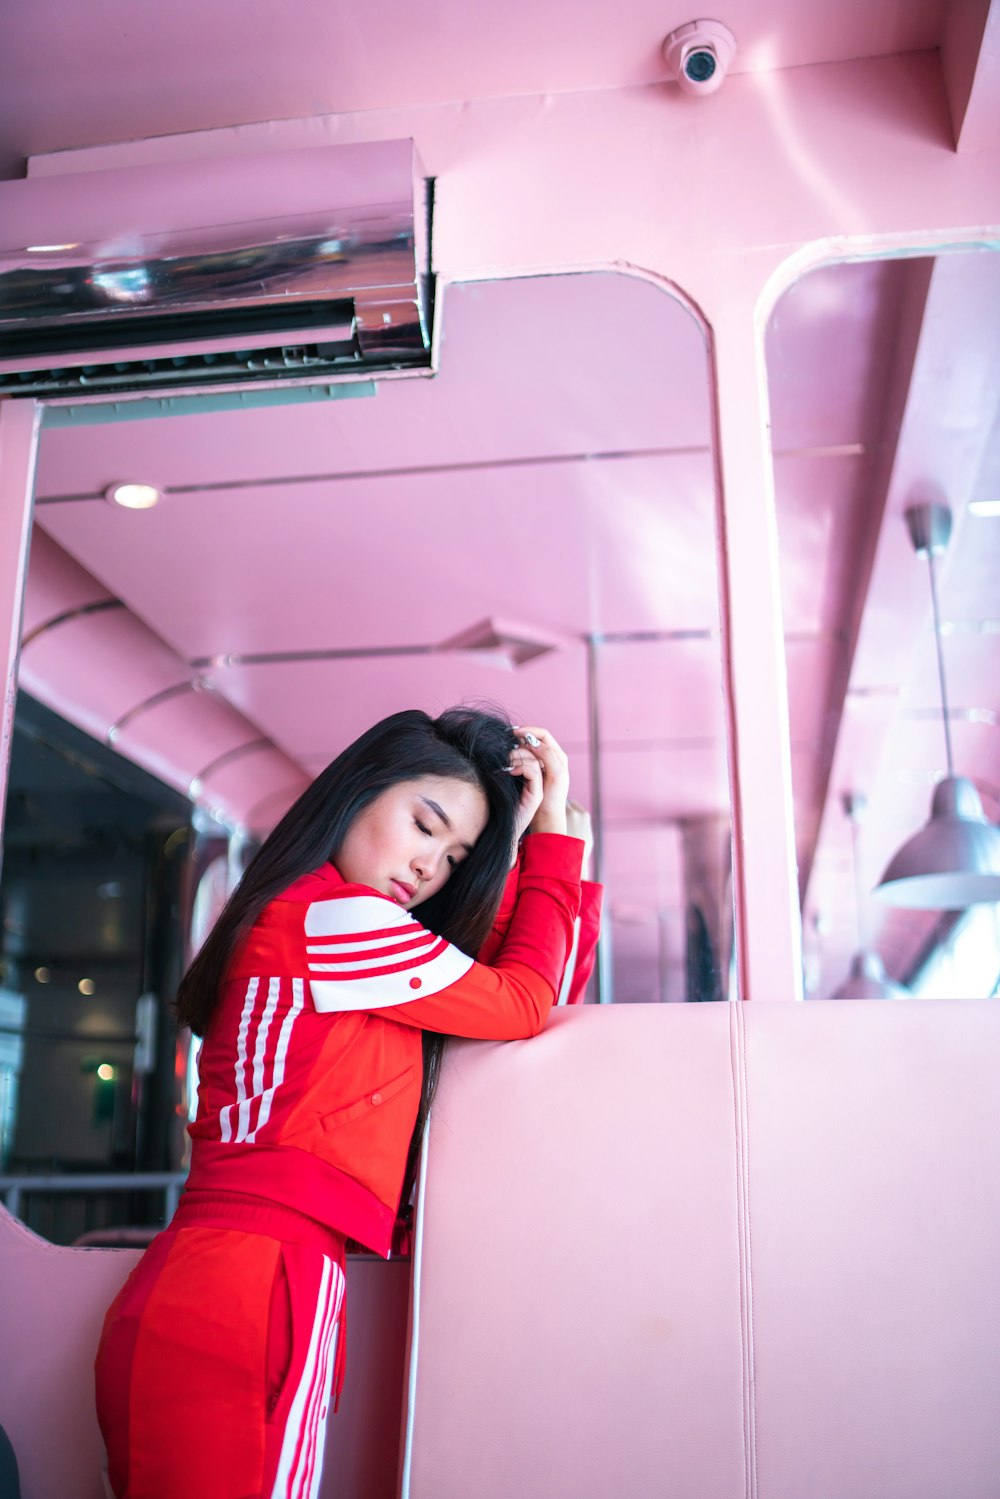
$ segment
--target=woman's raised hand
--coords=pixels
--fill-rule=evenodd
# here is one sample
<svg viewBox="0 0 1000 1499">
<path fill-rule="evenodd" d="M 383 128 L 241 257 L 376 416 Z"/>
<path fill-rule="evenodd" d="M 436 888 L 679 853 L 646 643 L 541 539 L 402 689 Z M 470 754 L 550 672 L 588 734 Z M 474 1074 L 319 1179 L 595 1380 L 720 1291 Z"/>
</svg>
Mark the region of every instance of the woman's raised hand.
<svg viewBox="0 0 1000 1499">
<path fill-rule="evenodd" d="M 567 756 L 549 731 L 539 726 L 515 726 L 514 732 L 518 742 L 510 760 L 510 769 L 523 777 L 523 786 L 518 814 L 518 838 L 524 832 L 552 832 L 565 834 L 567 830 L 566 809 L 569 786 L 569 768 Z"/>
</svg>

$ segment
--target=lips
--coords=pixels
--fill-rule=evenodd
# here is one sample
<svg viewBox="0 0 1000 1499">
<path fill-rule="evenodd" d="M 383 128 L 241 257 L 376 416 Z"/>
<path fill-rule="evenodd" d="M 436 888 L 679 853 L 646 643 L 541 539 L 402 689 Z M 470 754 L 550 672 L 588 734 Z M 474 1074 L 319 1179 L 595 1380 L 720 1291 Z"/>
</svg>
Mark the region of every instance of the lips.
<svg viewBox="0 0 1000 1499">
<path fill-rule="evenodd" d="M 405 883 L 391 878 L 390 883 L 392 887 L 393 895 L 396 900 L 402 903 L 412 900 L 416 893 L 416 888 Z"/>
</svg>

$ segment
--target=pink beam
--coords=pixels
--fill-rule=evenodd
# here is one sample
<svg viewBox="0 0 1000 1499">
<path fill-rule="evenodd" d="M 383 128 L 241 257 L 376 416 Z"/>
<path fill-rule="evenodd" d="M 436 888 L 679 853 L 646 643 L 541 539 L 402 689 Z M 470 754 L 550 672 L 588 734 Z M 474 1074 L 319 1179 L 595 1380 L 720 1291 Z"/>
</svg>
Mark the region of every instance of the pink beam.
<svg viewBox="0 0 1000 1499">
<path fill-rule="evenodd" d="M 801 929 L 797 888 L 787 686 L 781 609 L 776 517 L 762 333 L 755 320 L 753 296 L 733 297 L 716 307 L 711 333 L 715 404 L 723 638 L 735 840 L 734 877 L 740 998 L 802 999 Z"/>
<path fill-rule="evenodd" d="M 942 70 L 947 93 L 956 150 L 962 152 L 996 149 L 1000 144 L 1000 0 L 951 0 L 947 15 L 941 49 Z"/>
<path fill-rule="evenodd" d="M 0 724 L 0 834 L 3 825 L 12 738 L 23 603 L 31 524 L 31 516 L 41 408 L 33 400 L 0 400 L 0 644 L 4 677 L 3 709 Z"/>
</svg>

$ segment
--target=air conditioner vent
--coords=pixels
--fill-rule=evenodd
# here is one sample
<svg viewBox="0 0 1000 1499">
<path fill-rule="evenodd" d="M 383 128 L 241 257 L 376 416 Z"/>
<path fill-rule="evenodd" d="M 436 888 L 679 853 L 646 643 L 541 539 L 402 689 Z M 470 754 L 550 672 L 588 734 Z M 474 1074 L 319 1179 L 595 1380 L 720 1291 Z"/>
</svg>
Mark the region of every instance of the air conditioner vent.
<svg viewBox="0 0 1000 1499">
<path fill-rule="evenodd" d="M 231 384 L 236 381 L 244 386 L 298 376 L 312 384 L 321 383 L 324 377 L 341 377 L 346 370 L 361 368 L 361 358 L 352 341 L 344 344 L 306 344 L 178 356 L 94 365 L 26 371 L 0 376 L 0 394 L 62 397 L 76 393 L 90 396 L 100 393 L 124 394 L 133 391 Z M 368 360 L 364 367 L 370 371 L 374 361 Z"/>
<path fill-rule="evenodd" d="M 255 329 L 277 342 L 281 335 L 328 326 L 342 328 L 348 338 L 353 337 L 353 301 L 318 301 L 289 298 L 284 305 L 227 307 L 223 302 L 215 309 L 184 312 L 165 312 L 146 316 L 134 314 L 118 315 L 102 310 L 101 315 L 87 320 L 74 313 L 41 325 L 0 325 L 0 360 L 43 359 L 47 356 L 91 353 L 96 356 L 103 351 L 121 348 L 124 343 L 137 346 L 173 345 L 216 338 L 242 337 L 248 344 L 262 342 Z"/>
<path fill-rule="evenodd" d="M 430 369 L 433 280 L 427 259 L 432 195 L 408 140 L 209 160 L 0 183 L 0 230 L 11 249 L 0 248 L 0 395 L 50 398 L 119 397 L 159 390 L 177 392 L 225 386 L 365 379 L 377 372 Z"/>
</svg>

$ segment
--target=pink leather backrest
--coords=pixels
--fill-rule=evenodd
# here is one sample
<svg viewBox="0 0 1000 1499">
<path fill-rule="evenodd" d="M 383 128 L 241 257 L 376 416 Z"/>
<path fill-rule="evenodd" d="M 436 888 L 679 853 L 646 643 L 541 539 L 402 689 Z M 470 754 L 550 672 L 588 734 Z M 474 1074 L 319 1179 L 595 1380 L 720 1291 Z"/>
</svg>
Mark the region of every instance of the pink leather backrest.
<svg viewBox="0 0 1000 1499">
<path fill-rule="evenodd" d="M 0 1422 L 11 1439 L 20 1468 L 22 1499 L 104 1499 L 100 1472 L 103 1450 L 94 1407 L 93 1364 L 104 1312 L 140 1255 L 134 1251 L 61 1248 L 39 1239 L 0 1207 Z M 397 1456 L 409 1286 L 409 1263 L 350 1258 L 347 1266 L 350 1321 L 349 1377 L 339 1412 L 331 1426 L 320 1499 L 391 1499 L 396 1492 Z"/>
<path fill-rule="evenodd" d="M 11 1440 L 19 1465 L 23 1499 L 52 1499 L 63 1494 L 78 1499 L 104 1499 L 100 1472 L 103 1450 L 94 1407 L 93 1363 L 105 1311 L 139 1256 L 137 1251 L 74 1249 L 54 1246 L 35 1236 L 0 1206 L 0 1421 Z"/>
<path fill-rule="evenodd" d="M 1000 1004 L 915 1002 L 641 1006 L 556 1012 L 540 1038 L 519 1044 L 453 1044 L 434 1111 L 419 1246 L 404 1499 L 535 1499 L 631 1497 L 637 1499 L 980 1499 L 1000 1492 L 1000 1088 Z"/>
</svg>

